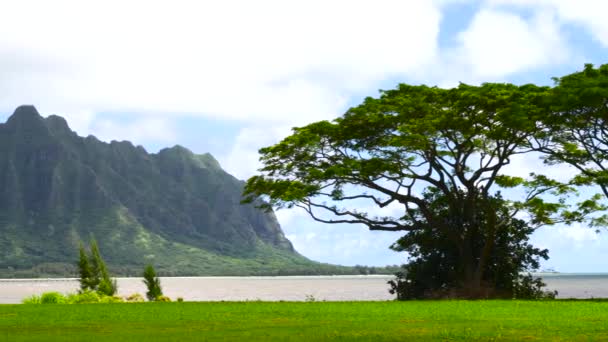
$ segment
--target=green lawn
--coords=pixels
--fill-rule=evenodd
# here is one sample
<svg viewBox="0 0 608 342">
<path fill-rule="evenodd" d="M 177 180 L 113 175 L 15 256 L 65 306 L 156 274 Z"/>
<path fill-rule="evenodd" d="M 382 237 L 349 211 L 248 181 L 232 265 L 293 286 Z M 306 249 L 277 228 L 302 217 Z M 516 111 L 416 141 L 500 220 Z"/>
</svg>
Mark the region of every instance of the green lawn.
<svg viewBox="0 0 608 342">
<path fill-rule="evenodd" d="M 608 341 L 608 302 L 578 301 L 558 301 L 423 301 L 401 302 L 227 302 L 51 305 L 0 305 L 0 340 L 12 341 L 49 340 L 91 341 L 223 340 L 247 341 L 254 340 L 304 340 L 308 341 L 329 340 L 366 340 L 375 341 L 390 340 L 413 341 L 444 340 L 494 340 L 505 341 L 516 340 L 539 341 Z"/>
</svg>

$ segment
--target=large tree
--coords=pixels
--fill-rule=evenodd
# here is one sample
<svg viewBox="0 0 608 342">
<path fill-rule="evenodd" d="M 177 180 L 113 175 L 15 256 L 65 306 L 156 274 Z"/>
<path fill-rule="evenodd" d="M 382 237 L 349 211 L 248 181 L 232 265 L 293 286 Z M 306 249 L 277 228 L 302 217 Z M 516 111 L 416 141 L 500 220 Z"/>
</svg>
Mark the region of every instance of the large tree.
<svg viewBox="0 0 608 342">
<path fill-rule="evenodd" d="M 550 89 L 533 85 L 487 84 L 480 86 L 461 85 L 452 89 L 400 84 L 397 89 L 381 92 L 380 98 L 366 98 L 362 104 L 347 111 L 343 116 L 332 121 L 323 121 L 293 129 L 293 133 L 277 144 L 260 150 L 263 166 L 260 174 L 249 179 L 244 190 L 248 202 L 263 197 L 266 208 L 300 207 L 314 219 L 321 222 L 365 225 L 372 230 L 415 232 L 438 231 L 445 235 L 458 254 L 459 265 L 453 276 L 458 287 L 472 289 L 471 293 L 481 293 L 480 287 L 495 287 L 496 283 L 486 271 L 499 233 L 512 226 L 517 215 L 524 215 L 532 229 L 541 225 L 580 220 L 593 204 L 589 203 L 579 211 L 569 211 L 561 195 L 573 190 L 570 186 L 548 178 L 540 172 L 523 178 L 506 175 L 503 171 L 514 156 L 532 151 L 531 141 L 542 133 L 536 125 L 547 112 L 547 97 Z M 500 188 L 513 188 L 514 198 L 500 203 L 509 213 L 498 215 L 493 199 Z M 395 215 L 385 216 L 359 209 L 374 207 L 397 207 L 401 211 Z M 425 195 L 429 191 L 436 193 L 445 201 L 445 210 L 432 210 L 432 204 Z M 481 233 L 487 238 L 478 239 Z"/>
</svg>

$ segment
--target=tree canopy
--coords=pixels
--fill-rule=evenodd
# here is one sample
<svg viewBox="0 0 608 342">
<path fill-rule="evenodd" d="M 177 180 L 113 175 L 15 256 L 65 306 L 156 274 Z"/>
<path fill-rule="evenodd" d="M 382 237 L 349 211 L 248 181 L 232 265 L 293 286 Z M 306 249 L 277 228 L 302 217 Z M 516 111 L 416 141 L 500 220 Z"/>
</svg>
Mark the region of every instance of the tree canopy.
<svg viewBox="0 0 608 342">
<path fill-rule="evenodd" d="M 246 201 L 265 199 L 263 206 L 269 208 L 300 207 L 317 221 L 329 223 L 364 224 L 371 230 L 404 231 L 409 236 L 438 231 L 451 245 L 458 254 L 459 264 L 454 276 L 455 287 L 479 288 L 488 283 L 495 288 L 497 282 L 490 280 L 487 265 L 495 256 L 495 244 L 502 231 L 508 231 L 524 217 L 531 230 L 543 225 L 581 221 L 590 214 L 603 208 L 595 199 L 586 199 L 574 204 L 565 198 L 576 192 L 577 183 L 552 179 L 540 170 L 527 176 L 509 174 L 507 167 L 516 155 L 550 151 L 558 144 L 552 135 L 557 123 L 565 123 L 563 119 L 553 119 L 557 99 L 555 88 L 526 85 L 489 83 L 478 86 L 461 84 L 453 89 L 402 84 L 395 89 L 381 92 L 378 98 L 366 98 L 361 105 L 351 108 L 342 116 L 332 121 L 323 121 L 292 129 L 294 133 L 277 144 L 260 150 L 263 165 L 260 174 L 249 179 L 245 188 Z M 372 214 L 389 206 L 400 211 L 392 215 Z M 509 199 L 502 199 L 500 192 L 512 188 Z M 438 210 L 434 199 L 442 200 L 442 210 Z"/>
<path fill-rule="evenodd" d="M 569 164 L 579 171 L 576 179 L 579 184 L 597 184 L 608 198 L 608 64 L 595 68 L 591 64 L 587 64 L 584 70 L 559 78 L 554 78 L 556 85 L 552 91 L 551 111 L 552 115 L 544 116 L 543 121 L 549 133 L 550 144 L 536 147 L 539 151 L 547 155 L 546 161 L 548 164 L 563 163 Z"/>
</svg>

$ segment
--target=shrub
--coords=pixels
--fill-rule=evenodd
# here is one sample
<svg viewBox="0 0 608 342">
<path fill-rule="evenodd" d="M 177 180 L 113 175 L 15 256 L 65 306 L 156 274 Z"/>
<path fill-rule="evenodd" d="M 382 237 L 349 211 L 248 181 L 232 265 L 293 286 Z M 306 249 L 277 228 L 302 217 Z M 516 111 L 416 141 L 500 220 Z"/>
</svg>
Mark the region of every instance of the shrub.
<svg viewBox="0 0 608 342">
<path fill-rule="evenodd" d="M 180 303 L 184 301 L 185 300 L 181 297 L 178 297 L 177 300 L 177 302 L 181 302 Z"/>
<path fill-rule="evenodd" d="M 471 198 L 471 208 L 467 209 L 478 213 L 476 224 L 461 226 L 458 220 L 452 221 L 450 199 L 438 190 L 429 191 L 424 195 L 429 204 L 429 209 L 439 217 L 444 216 L 450 219 L 445 223 L 450 229 L 425 229 L 409 232 L 390 247 L 394 250 L 408 253 L 409 261 L 400 272 L 396 272 L 396 279 L 389 281 L 391 288 L 389 292 L 396 295 L 398 300 L 454 298 L 480 299 L 485 298 L 502 298 L 537 299 L 549 297 L 541 288 L 545 285 L 531 276 L 521 277 L 521 273 L 530 269 L 538 269 L 541 259 L 548 259 L 548 250 L 535 248 L 528 240 L 535 229 L 529 222 L 512 217 L 510 204 L 498 194 L 485 198 Z M 471 246 L 463 249 L 458 246 L 465 241 Z M 496 222 L 506 223 L 496 229 Z M 465 229 L 466 234 L 456 233 L 460 229 Z"/>
<path fill-rule="evenodd" d="M 69 304 L 80 304 L 95 303 L 99 303 L 101 299 L 98 293 L 97 293 L 93 291 L 87 290 L 80 293 L 76 294 L 69 295 L 67 299 Z"/>
<path fill-rule="evenodd" d="M 138 293 L 136 293 L 125 297 L 125 301 L 128 302 L 132 303 L 139 302 L 143 302 L 145 301 L 142 295 Z"/>
<path fill-rule="evenodd" d="M 67 301 L 66 297 L 61 294 L 57 292 L 46 292 L 41 295 L 40 300 L 40 304 L 63 304 L 67 303 Z"/>
<path fill-rule="evenodd" d="M 171 302 L 171 299 L 169 297 L 165 296 L 160 296 L 156 298 L 156 301 L 161 302 Z"/>
<path fill-rule="evenodd" d="M 124 301 L 121 297 L 115 296 L 102 296 L 99 302 L 100 303 L 123 303 Z"/>
<path fill-rule="evenodd" d="M 40 296 L 34 295 L 32 295 L 32 296 L 24 298 L 22 301 L 23 304 L 41 304 L 41 301 Z"/>
<path fill-rule="evenodd" d="M 554 299 L 558 295 L 558 291 L 551 291 L 543 290 L 543 287 L 547 285 L 541 281 L 543 280 L 539 278 L 535 278 L 529 273 L 525 275 L 519 275 L 518 280 L 514 285 L 513 296 L 514 299 Z"/>
</svg>

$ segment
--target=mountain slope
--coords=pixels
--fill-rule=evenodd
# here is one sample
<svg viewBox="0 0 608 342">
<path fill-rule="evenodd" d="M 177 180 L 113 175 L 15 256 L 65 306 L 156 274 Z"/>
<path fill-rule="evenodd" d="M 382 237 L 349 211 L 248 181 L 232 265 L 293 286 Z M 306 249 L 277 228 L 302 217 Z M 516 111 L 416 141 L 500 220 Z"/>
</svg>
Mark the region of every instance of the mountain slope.
<svg viewBox="0 0 608 342">
<path fill-rule="evenodd" d="M 125 141 L 104 143 L 91 136 L 83 138 L 72 132 L 64 119 L 58 116 L 41 117 L 33 106 L 20 106 L 0 129 L 0 276 L 24 276 L 72 273 L 79 243 L 94 237 L 111 269 L 120 274 L 138 274 L 145 263 L 154 263 L 161 274 L 172 275 L 322 274 L 348 272 L 348 268 L 315 263 L 298 254 L 284 235 L 274 214 L 261 211 L 250 205 L 240 205 L 243 183 L 222 170 L 219 164 L 210 154 L 198 155 L 180 146 L 164 149 L 156 154 L 147 153 L 144 148 Z"/>
</svg>

